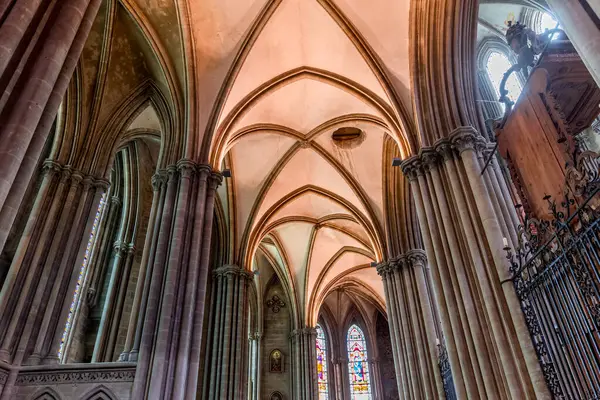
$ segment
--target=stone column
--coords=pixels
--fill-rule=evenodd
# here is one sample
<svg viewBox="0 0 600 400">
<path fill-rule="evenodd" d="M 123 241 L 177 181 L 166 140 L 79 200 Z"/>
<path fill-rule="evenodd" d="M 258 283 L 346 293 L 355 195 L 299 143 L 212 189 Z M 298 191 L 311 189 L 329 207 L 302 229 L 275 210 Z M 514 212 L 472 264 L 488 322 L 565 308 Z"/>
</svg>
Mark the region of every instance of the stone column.
<svg viewBox="0 0 600 400">
<path fill-rule="evenodd" d="M 153 206 L 154 217 L 149 220 L 145 246 L 141 264 L 141 268 L 145 268 L 146 273 L 144 274 L 143 289 L 141 294 L 137 287 L 132 314 L 132 319 L 137 302 L 139 302 L 139 308 L 135 328 L 132 346 L 126 359 L 122 358 L 123 361 L 137 361 L 140 347 L 146 309 L 152 276 L 152 270 L 160 228 L 160 218 L 162 214 L 165 202 L 167 175 L 164 172 L 153 175 L 152 182 L 154 195 Z M 154 210 L 155 204 L 156 201 L 156 210 Z M 127 343 L 125 348 L 128 348 Z M 142 276 L 140 271 L 140 277 Z"/>
<path fill-rule="evenodd" d="M 427 277 L 425 269 L 425 253 L 421 250 L 411 250 L 404 255 L 378 265 L 377 270 L 383 281 L 390 329 L 390 336 L 397 378 L 398 392 L 403 399 L 421 398 L 436 399 L 444 395 L 443 387 L 437 363 L 435 344 L 436 337 L 432 311 L 426 284 Z"/>
<path fill-rule="evenodd" d="M 234 399 L 243 399 L 247 397 L 245 384 L 247 372 L 247 364 L 248 326 L 247 322 L 248 314 L 248 286 L 253 277 L 251 273 L 235 265 L 226 265 L 215 270 L 214 273 L 212 305 L 213 313 L 207 347 L 207 358 L 209 358 L 208 381 L 204 383 L 204 398 L 208 400 Z"/>
<path fill-rule="evenodd" d="M 114 253 L 108 286 L 99 327 L 92 357 L 92 362 L 108 362 L 112 361 L 112 353 L 111 344 L 115 327 L 119 325 L 119 320 L 118 316 L 121 310 L 119 306 L 119 289 L 123 284 L 126 266 L 131 258 L 129 247 L 125 244 L 118 241 L 113 244 Z"/>
<path fill-rule="evenodd" d="M 188 160 L 183 160 L 167 169 L 167 182 L 165 190 L 160 192 L 155 226 L 149 228 L 155 236 L 148 259 L 147 275 L 150 280 L 141 301 L 138 325 L 143 327 L 139 345 L 138 365 L 132 395 L 133 399 L 159 398 L 188 399 L 196 398 L 201 359 L 200 358 L 204 317 L 206 289 L 216 189 L 222 178 L 205 165 L 198 165 Z M 137 334 L 131 354 L 137 354 Z"/>
<path fill-rule="evenodd" d="M 554 13 L 562 28 L 564 30 L 598 85 L 600 87 L 600 30 L 592 18 L 592 14 L 595 14 L 593 9 L 586 10 L 581 0 L 547 0 L 548 4 Z M 586 2 L 600 10 L 597 0 L 589 0 Z"/>
<path fill-rule="evenodd" d="M 56 2 L 50 7 L 38 0 L 23 0 L 15 3 L 11 9 L 0 10 L 2 22 L 0 31 L 0 125 L 0 251 L 4 246 L 9 232 L 39 159 L 57 111 L 70 81 L 102 0 L 77 0 L 66 2 Z"/>
<path fill-rule="evenodd" d="M 126 339 L 123 351 L 118 359 L 121 361 L 136 361 L 139 347 L 139 340 L 135 340 L 141 336 L 141 326 L 143 319 L 138 323 L 141 314 L 140 310 L 144 308 L 145 302 L 151 279 L 151 268 L 148 268 L 150 258 L 157 234 L 156 229 L 149 228 L 146 235 L 135 292 L 129 320 Z M 155 174 L 152 178 L 153 197 L 148 226 L 156 228 L 157 224 L 155 224 L 161 196 L 161 190 L 164 180 L 159 174 Z M 133 347 L 137 343 L 137 347 Z"/>
<path fill-rule="evenodd" d="M 102 196 L 108 188 L 108 181 L 97 179 L 49 161 L 52 171 L 45 177 L 0 295 L 0 356 L 4 362 L 17 366 L 27 364 L 56 363 L 60 340 L 85 253 L 95 214 Z M 3 396 L 9 399 L 16 375 L 10 374 Z M 61 335 L 57 338 L 56 333 L 60 325 Z"/>
<path fill-rule="evenodd" d="M 296 400 L 318 400 L 318 394 L 317 376 L 316 365 L 316 328 L 304 328 L 295 330 L 290 334 L 292 353 L 292 380 L 293 398 Z"/>
<path fill-rule="evenodd" d="M 422 149 L 420 155 L 407 160 L 403 164 L 404 171 L 411 181 L 431 273 L 436 305 L 440 315 L 456 390 L 458 397 L 548 398 L 547 388 L 542 379 L 539 365 L 530 362 L 535 355 L 531 343 L 527 344 L 522 338 L 525 328 L 518 303 L 514 304 L 513 295 L 501 285 L 507 278 L 507 266 L 501 254 L 503 237 L 512 238 L 514 234 L 512 221 L 498 205 L 500 193 L 489 187 L 492 181 L 488 176 L 481 176 L 481 165 L 475 152 L 482 152 L 487 146 L 473 128 L 460 128 L 447 139 L 441 139 L 431 148 Z M 423 281 L 416 286 L 423 288 Z M 428 349 L 430 359 L 433 353 Z"/>
</svg>

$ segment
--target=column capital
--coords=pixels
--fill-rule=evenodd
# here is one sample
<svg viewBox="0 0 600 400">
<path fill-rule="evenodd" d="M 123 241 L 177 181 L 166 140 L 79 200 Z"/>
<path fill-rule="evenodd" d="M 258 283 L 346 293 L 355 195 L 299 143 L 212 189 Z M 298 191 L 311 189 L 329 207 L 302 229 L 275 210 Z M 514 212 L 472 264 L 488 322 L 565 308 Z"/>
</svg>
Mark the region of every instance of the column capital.
<svg viewBox="0 0 600 400">
<path fill-rule="evenodd" d="M 440 154 L 438 154 L 435 148 L 431 147 L 423 147 L 420 152 L 420 157 L 423 167 L 428 169 L 428 170 L 436 168 L 439 164 L 441 159 Z"/>
<path fill-rule="evenodd" d="M 167 170 L 160 170 L 154 174 L 151 179 L 152 186 L 154 191 L 158 191 L 166 184 L 168 177 L 166 171 Z"/>
<path fill-rule="evenodd" d="M 121 255 L 127 253 L 128 249 L 128 246 L 122 242 L 120 241 L 116 241 L 113 245 L 114 250 Z"/>
<path fill-rule="evenodd" d="M 401 164 L 401 168 L 405 176 L 411 181 L 417 180 L 418 176 L 422 174 L 422 162 L 419 155 L 414 155 L 405 160 Z"/>
<path fill-rule="evenodd" d="M 470 126 L 464 126 L 456 128 L 449 136 L 450 140 L 454 148 L 461 154 L 467 150 L 478 150 L 480 145 L 478 143 L 478 139 L 479 135 L 476 129 Z"/>
<path fill-rule="evenodd" d="M 93 179 L 93 183 L 96 188 L 100 188 L 104 190 L 105 191 L 107 191 L 110 186 L 110 181 L 106 179 L 102 178 L 91 178 Z"/>
<path fill-rule="evenodd" d="M 444 161 L 446 161 L 450 160 L 454 158 L 454 149 L 452 145 L 451 141 L 445 138 L 439 140 L 434 144 L 434 148 L 437 153 L 441 156 Z"/>
<path fill-rule="evenodd" d="M 408 251 L 405 255 L 406 259 L 409 265 L 413 267 L 425 267 L 427 264 L 427 257 L 425 251 L 420 249 L 415 249 Z"/>
<path fill-rule="evenodd" d="M 253 277 L 252 273 L 236 265 L 225 265 L 218 268 L 213 271 L 213 276 L 218 277 L 222 277 L 230 275 L 239 276 L 248 280 L 249 280 Z"/>
<path fill-rule="evenodd" d="M 62 167 L 59 163 L 53 160 L 49 159 L 48 159 L 43 162 L 42 169 L 44 174 L 52 173 L 57 173 L 61 171 Z"/>
<path fill-rule="evenodd" d="M 197 170 L 197 165 L 192 160 L 186 159 L 182 159 L 177 162 L 176 166 L 181 178 L 187 179 L 191 179 L 196 172 Z"/>
</svg>

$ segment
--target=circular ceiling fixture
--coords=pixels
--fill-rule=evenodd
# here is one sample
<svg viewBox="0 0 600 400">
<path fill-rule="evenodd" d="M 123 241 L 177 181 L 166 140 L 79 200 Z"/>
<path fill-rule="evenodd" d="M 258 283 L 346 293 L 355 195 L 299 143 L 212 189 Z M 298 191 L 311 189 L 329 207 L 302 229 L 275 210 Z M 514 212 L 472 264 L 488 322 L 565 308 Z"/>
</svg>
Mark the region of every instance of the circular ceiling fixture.
<svg viewBox="0 0 600 400">
<path fill-rule="evenodd" d="M 357 147 L 365 140 L 365 136 L 364 131 L 358 128 L 354 127 L 342 127 L 332 132 L 332 139 L 335 145 L 340 148 L 345 149 L 352 149 Z"/>
</svg>

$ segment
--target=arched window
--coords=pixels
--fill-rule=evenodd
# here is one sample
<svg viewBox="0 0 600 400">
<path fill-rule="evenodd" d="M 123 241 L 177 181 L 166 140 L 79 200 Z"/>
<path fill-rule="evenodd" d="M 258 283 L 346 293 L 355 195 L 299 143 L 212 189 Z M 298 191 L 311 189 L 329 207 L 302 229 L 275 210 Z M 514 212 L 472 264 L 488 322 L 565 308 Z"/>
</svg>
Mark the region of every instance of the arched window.
<svg viewBox="0 0 600 400">
<path fill-rule="evenodd" d="M 371 392 L 370 377 L 367 356 L 366 340 L 362 330 L 355 324 L 349 328 L 347 335 L 347 342 L 348 360 L 350 387 L 350 396 L 351 400 L 372 400 Z"/>
<path fill-rule="evenodd" d="M 505 72 L 513 66 L 506 55 L 497 51 L 492 51 L 487 58 L 486 69 L 490 80 L 498 98 L 500 97 L 500 85 Z M 522 87 L 515 73 L 512 73 L 508 79 L 505 87 L 508 91 L 508 97 L 511 101 L 515 102 L 519 95 L 522 89 Z"/>
<path fill-rule="evenodd" d="M 319 400 L 328 400 L 328 380 L 327 357 L 327 346 L 326 339 L 324 331 L 320 325 L 316 325 L 317 336 L 316 343 L 317 363 L 318 385 Z"/>
<path fill-rule="evenodd" d="M 547 30 L 551 30 L 557 27 L 557 21 L 551 14 L 543 12 L 537 21 L 539 21 L 534 28 L 534 29 L 537 34 L 541 34 Z M 558 39 L 558 34 L 555 34 L 552 39 L 553 40 Z M 561 28 L 560 25 L 558 28 Z"/>
<path fill-rule="evenodd" d="M 95 217 L 90 236 L 88 241 L 81 268 L 79 274 L 68 316 L 64 329 L 58 353 L 59 360 L 62 360 L 62 356 L 65 343 L 71 327 L 74 311 L 79 298 L 80 290 L 88 263 L 93 244 L 94 244 L 96 234 L 104 206 L 106 201 L 105 202 L 106 193 L 101 198 Z"/>
</svg>

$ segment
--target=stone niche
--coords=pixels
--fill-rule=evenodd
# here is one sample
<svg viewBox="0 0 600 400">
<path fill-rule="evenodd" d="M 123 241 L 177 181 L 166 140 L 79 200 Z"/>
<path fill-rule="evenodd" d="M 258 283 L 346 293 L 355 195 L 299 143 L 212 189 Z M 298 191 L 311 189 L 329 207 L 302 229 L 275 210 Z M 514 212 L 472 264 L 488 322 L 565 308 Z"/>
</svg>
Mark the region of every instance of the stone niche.
<svg viewBox="0 0 600 400">
<path fill-rule="evenodd" d="M 274 309 L 274 304 L 265 302 L 263 304 L 263 312 L 264 318 L 261 356 L 263 366 L 260 377 L 261 381 L 261 399 L 271 399 L 274 393 L 279 393 L 283 399 L 288 399 L 291 392 L 290 357 L 290 345 L 289 336 L 291 332 L 290 325 L 290 309 L 287 297 L 279 280 L 275 277 L 267 286 L 263 298 L 271 300 L 276 296 L 286 306 L 279 306 Z M 279 353 L 276 361 L 276 353 Z"/>
</svg>

